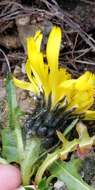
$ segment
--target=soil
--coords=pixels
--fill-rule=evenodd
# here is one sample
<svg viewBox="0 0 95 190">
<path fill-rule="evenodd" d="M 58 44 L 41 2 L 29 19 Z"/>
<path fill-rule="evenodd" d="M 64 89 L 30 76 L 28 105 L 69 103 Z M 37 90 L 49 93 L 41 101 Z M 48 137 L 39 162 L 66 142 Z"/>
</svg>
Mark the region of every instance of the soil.
<svg viewBox="0 0 95 190">
<path fill-rule="evenodd" d="M 47 39 L 47 37 L 52 26 L 54 24 L 60 25 L 63 31 L 63 36 L 60 57 L 60 65 L 64 66 L 75 78 L 81 75 L 84 71 L 89 70 L 95 73 L 95 4 L 94 0 L 60 0 L 55 1 L 51 0 L 46 1 L 42 0 L 37 0 L 33 1 L 29 0 L 1 0 L 0 3 L 0 64 L 0 118 L 1 122 L 0 126 L 6 126 L 7 116 L 6 96 L 5 85 L 5 78 L 8 71 L 8 67 L 6 61 L 10 63 L 11 70 L 14 75 L 23 78 L 25 74 L 25 70 L 24 66 L 26 61 L 27 54 L 26 49 L 26 38 L 34 34 L 36 30 L 41 29 L 44 33 L 45 40 L 44 40 L 42 49 L 44 49 Z M 32 95 L 23 91 L 17 89 L 17 93 L 18 101 L 22 110 L 30 113 L 35 106 L 35 102 L 32 98 Z M 90 122 L 87 122 L 88 128 L 90 135 L 95 134 L 95 122 L 94 121 Z M 95 169 L 91 175 L 91 179 L 93 175 L 94 183 L 95 186 Z M 84 170 L 85 174 L 87 169 L 89 174 L 89 167 L 85 166 L 86 169 Z M 88 182 L 88 177 L 89 176 L 85 175 L 84 179 Z M 95 154 L 94 156 L 94 165 L 95 163 Z M 88 163 L 92 163 L 91 159 Z"/>
</svg>

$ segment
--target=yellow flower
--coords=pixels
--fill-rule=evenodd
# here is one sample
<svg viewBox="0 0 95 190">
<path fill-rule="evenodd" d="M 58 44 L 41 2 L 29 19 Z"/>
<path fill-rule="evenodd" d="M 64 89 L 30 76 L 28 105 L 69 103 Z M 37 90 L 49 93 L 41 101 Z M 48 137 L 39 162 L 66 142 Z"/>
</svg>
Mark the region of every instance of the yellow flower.
<svg viewBox="0 0 95 190">
<path fill-rule="evenodd" d="M 46 103 L 48 102 L 48 99 L 51 92 L 51 109 L 64 97 L 66 97 L 68 102 L 67 109 L 68 110 L 73 108 L 74 107 L 76 108 L 74 112 L 76 114 L 86 113 L 85 114 L 85 118 L 88 119 L 95 119 L 95 111 L 89 110 L 93 104 L 94 103 L 95 83 L 95 75 L 90 72 L 86 72 L 81 76 L 77 79 L 72 79 L 70 74 L 67 72 L 65 68 L 60 68 L 59 65 L 59 61 L 58 61 L 62 34 L 61 33 L 61 29 L 58 27 L 54 26 L 51 31 L 48 40 L 46 49 L 46 53 L 41 52 L 41 45 L 43 36 L 41 32 L 42 31 L 37 31 L 34 37 L 29 37 L 27 40 L 27 46 L 28 58 L 26 64 L 26 71 L 29 81 L 29 82 L 22 81 L 13 77 L 14 84 L 19 87 L 28 90 L 32 91 L 34 94 L 39 95 L 41 91 L 44 95 Z"/>
</svg>

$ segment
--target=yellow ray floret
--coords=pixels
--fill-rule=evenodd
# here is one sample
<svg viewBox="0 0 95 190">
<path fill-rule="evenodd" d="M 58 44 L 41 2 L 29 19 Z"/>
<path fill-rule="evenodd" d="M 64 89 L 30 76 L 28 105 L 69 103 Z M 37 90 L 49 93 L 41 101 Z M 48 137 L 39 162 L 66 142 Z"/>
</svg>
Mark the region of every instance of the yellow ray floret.
<svg viewBox="0 0 95 190">
<path fill-rule="evenodd" d="M 34 94 L 39 95 L 41 91 L 44 93 L 46 104 L 49 96 L 51 92 L 51 101 L 52 103 L 51 108 L 53 108 L 63 97 L 67 97 L 68 104 L 67 106 L 67 110 L 72 109 L 70 108 L 76 107 L 75 112 L 75 114 L 78 114 L 85 113 L 85 118 L 88 119 L 92 118 L 95 119 L 95 111 L 90 110 L 90 109 L 94 102 L 95 86 L 95 75 L 88 71 L 86 72 L 81 76 L 77 79 L 72 79 L 70 74 L 67 72 L 65 68 L 61 68 L 59 67 L 59 63 L 58 61 L 62 34 L 61 31 L 60 27 L 58 27 L 54 26 L 51 31 L 48 40 L 46 50 L 46 54 L 44 54 L 41 50 L 41 45 L 43 36 L 41 32 L 42 31 L 37 31 L 34 37 L 29 37 L 27 40 L 27 49 L 28 57 L 25 68 L 26 68 L 26 73 L 29 80 L 29 82 L 25 82 L 17 79 L 13 77 L 14 84 L 20 88 L 32 91 Z"/>
</svg>

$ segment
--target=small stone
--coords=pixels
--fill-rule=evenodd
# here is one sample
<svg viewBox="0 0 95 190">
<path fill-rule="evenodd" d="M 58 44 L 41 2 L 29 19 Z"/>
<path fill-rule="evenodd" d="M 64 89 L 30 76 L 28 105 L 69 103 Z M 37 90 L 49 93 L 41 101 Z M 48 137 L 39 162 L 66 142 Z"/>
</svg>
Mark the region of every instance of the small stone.
<svg viewBox="0 0 95 190">
<path fill-rule="evenodd" d="M 62 181 L 58 180 L 57 181 L 54 185 L 54 190 L 67 190 L 66 186 L 65 185 Z"/>
<path fill-rule="evenodd" d="M 16 19 L 16 21 L 17 27 L 19 25 L 24 26 L 28 24 L 29 24 L 30 20 L 30 16 L 23 16 Z"/>
<path fill-rule="evenodd" d="M 21 70 L 24 75 L 26 72 L 25 67 L 25 63 L 22 63 L 22 67 Z"/>
<path fill-rule="evenodd" d="M 20 74 L 21 76 L 21 68 L 20 67 L 16 65 L 14 71 L 14 73 L 13 73 L 16 78 L 17 75 L 17 78 Z"/>
<path fill-rule="evenodd" d="M 22 91 L 20 100 L 22 100 L 22 101 L 26 99 L 27 97 L 27 92 L 26 91 Z"/>
</svg>

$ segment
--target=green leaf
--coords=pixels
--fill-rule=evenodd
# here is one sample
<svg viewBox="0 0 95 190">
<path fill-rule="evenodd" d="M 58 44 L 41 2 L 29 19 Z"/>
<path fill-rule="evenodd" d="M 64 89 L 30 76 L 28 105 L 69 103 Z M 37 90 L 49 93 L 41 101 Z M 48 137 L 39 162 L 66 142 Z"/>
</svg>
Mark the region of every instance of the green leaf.
<svg viewBox="0 0 95 190">
<path fill-rule="evenodd" d="M 30 186 L 31 187 L 27 186 L 25 188 L 24 186 L 24 189 L 22 189 L 23 190 L 26 189 L 25 190 L 35 190 Z"/>
<path fill-rule="evenodd" d="M 57 131 L 57 134 L 59 138 L 62 143 L 62 148 L 58 147 L 60 148 L 54 149 L 56 150 L 52 153 L 48 154 L 46 158 L 43 162 L 38 169 L 37 173 L 36 174 L 35 180 L 37 184 L 40 182 L 44 173 L 49 166 L 53 164 L 53 162 L 54 162 L 59 159 L 64 160 L 67 158 L 69 152 L 71 152 L 77 150 L 78 154 L 80 154 L 81 157 L 85 155 L 86 152 L 86 155 L 88 151 L 91 150 L 92 146 L 95 145 L 95 135 L 91 137 L 90 137 L 88 133 L 87 128 L 86 126 L 79 122 L 77 125 L 77 130 L 79 137 L 80 138 L 74 139 L 71 141 L 70 141 L 66 138 L 65 138 L 64 134 L 61 134 L 63 133 Z"/>
<path fill-rule="evenodd" d="M 35 168 L 35 163 L 39 157 L 40 151 L 41 153 L 41 147 L 40 149 L 41 142 L 40 140 L 36 138 L 34 139 L 35 138 L 26 137 L 26 141 L 24 143 L 24 139 L 22 135 L 22 131 L 19 122 L 20 110 L 17 105 L 15 89 L 12 78 L 11 74 L 8 74 L 7 80 L 6 83 L 7 96 L 9 113 L 9 124 L 8 126 L 10 130 L 8 133 L 5 131 L 4 130 L 2 134 L 3 146 L 3 155 L 8 161 L 12 161 L 19 162 L 21 169 L 22 179 L 23 185 L 28 185 L 30 181 L 30 179 Z"/>
<path fill-rule="evenodd" d="M 33 171 L 32 170 L 32 169 L 34 166 L 39 157 L 40 154 L 42 150 L 41 145 L 41 141 L 40 139 L 35 137 L 36 138 L 31 138 L 26 140 L 25 151 L 24 150 L 25 159 L 23 160 L 21 164 L 22 168 L 22 177 L 23 183 L 24 185 L 28 185 L 29 183 L 29 181 Z"/>
<path fill-rule="evenodd" d="M 38 185 L 38 190 L 52 190 L 52 187 L 48 187 L 47 184 L 47 182 L 45 178 L 43 179 L 42 179 Z"/>
<path fill-rule="evenodd" d="M 35 180 L 38 185 L 41 180 L 44 173 L 49 166 L 53 164 L 56 160 L 61 159 L 62 159 L 62 160 L 67 158 L 68 153 L 76 149 L 77 144 L 78 146 L 79 140 L 77 139 L 75 139 L 71 141 L 69 141 L 63 136 L 65 135 L 63 135 L 59 132 L 57 132 L 58 137 L 59 135 L 60 140 L 62 140 L 62 142 L 64 138 L 64 143 L 63 145 L 62 143 L 62 148 L 58 148 L 52 153 L 48 154 L 46 158 L 42 163 L 38 169 L 37 173 L 36 174 Z"/>
<path fill-rule="evenodd" d="M 44 179 L 42 179 L 38 186 L 38 189 L 41 190 L 49 190 L 47 189 L 46 180 Z"/>
<path fill-rule="evenodd" d="M 95 135 L 91 137 L 90 138 L 89 134 L 87 130 L 87 127 L 81 122 L 79 122 L 76 127 L 77 132 L 78 132 L 80 143 L 79 142 L 79 147 L 81 152 L 85 152 L 87 150 L 91 150 L 92 146 L 95 145 Z"/>
<path fill-rule="evenodd" d="M 14 131 L 12 130 L 9 129 L 11 128 L 6 128 L 2 130 L 2 156 L 7 159 L 8 162 L 17 162 L 18 164 L 19 161 L 17 149 L 16 140 L 16 136 Z"/>
<path fill-rule="evenodd" d="M 14 128 L 16 119 L 18 118 L 16 118 L 17 116 L 17 111 L 16 111 L 18 108 L 16 98 L 15 87 L 14 87 L 12 79 L 11 74 L 8 74 L 6 82 L 6 87 L 7 95 L 8 109 L 9 124 L 9 127 Z"/>
<path fill-rule="evenodd" d="M 51 174 L 58 178 L 59 180 L 63 181 L 66 185 L 68 189 L 69 190 L 94 190 L 94 189 L 84 182 L 78 172 L 79 167 L 80 165 L 79 160 L 72 160 L 74 161 L 67 162 L 61 161 L 57 161 L 51 166 L 50 170 Z"/>
<path fill-rule="evenodd" d="M 7 132 L 3 132 L 2 134 L 3 146 L 3 154 L 8 160 L 12 160 L 11 159 L 18 162 L 18 159 L 20 164 L 24 156 L 24 146 L 22 136 L 21 128 L 19 122 L 19 117 L 20 113 L 19 109 L 17 105 L 16 96 L 15 88 L 13 82 L 11 74 L 9 73 L 7 77 L 6 83 L 7 99 L 8 105 L 9 121 L 8 126 L 10 129 L 10 133 L 8 130 L 8 134 L 7 136 Z M 9 156 L 9 153 L 13 154 Z M 7 142 L 6 140 L 7 137 Z"/>
</svg>

